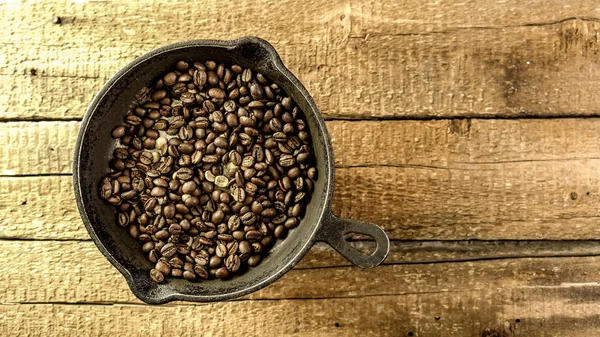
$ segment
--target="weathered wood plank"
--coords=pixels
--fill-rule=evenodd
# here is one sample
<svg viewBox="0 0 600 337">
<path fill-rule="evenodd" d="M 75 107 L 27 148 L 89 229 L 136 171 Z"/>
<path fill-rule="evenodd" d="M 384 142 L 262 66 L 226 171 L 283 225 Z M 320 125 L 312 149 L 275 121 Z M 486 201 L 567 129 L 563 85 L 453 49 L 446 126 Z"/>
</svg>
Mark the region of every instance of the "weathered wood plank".
<svg viewBox="0 0 600 337">
<path fill-rule="evenodd" d="M 552 174 L 543 174 L 549 166 L 536 163 L 519 165 L 511 164 L 496 174 L 456 171 L 444 172 L 423 168 L 338 168 L 332 211 L 340 216 L 368 221 L 381 225 L 394 239 L 485 239 L 600 239 L 600 230 L 597 225 L 598 216 L 597 205 L 599 200 L 597 172 L 600 168 L 600 160 L 590 160 L 572 164 L 563 164 L 553 169 Z M 79 218 L 72 191 L 72 179 L 68 176 L 52 176 L 48 177 L 0 178 L 0 213 L 1 236 L 7 238 L 88 238 Z"/>
<path fill-rule="evenodd" d="M 202 305 L 156 306 L 126 305 L 0 304 L 0 331 L 3 335 L 48 336 L 101 336 L 112 335 L 145 336 L 161 333 L 180 336 L 217 335 L 237 335 L 242 331 L 245 336 L 430 336 L 446 337 L 485 336 L 517 337 L 534 336 L 562 336 L 585 337 L 595 335 L 600 327 L 598 304 L 590 300 L 600 296 L 598 287 L 583 284 L 579 286 L 535 289 L 515 289 L 479 290 L 455 293 L 408 294 L 403 296 L 384 296 L 335 299 L 260 301 L 236 301 Z"/>
<path fill-rule="evenodd" d="M 453 4 L 433 5 L 423 1 L 415 5 L 409 1 L 386 4 L 375 2 L 354 3 L 337 0 L 327 4 L 330 10 L 322 11 L 315 1 L 254 4 L 247 2 L 223 5 L 216 1 L 190 6 L 182 13 L 177 4 L 161 4 L 151 1 L 129 4 L 4 4 L 1 9 L 6 20 L 0 23 L 0 29 L 7 32 L 0 40 L 0 54 L 5 61 L 0 67 L 0 112 L 5 119 L 81 118 L 92 95 L 106 79 L 136 56 L 169 42 L 194 38 L 231 38 L 249 34 L 259 35 L 273 42 L 285 62 L 307 86 L 327 118 L 396 118 L 470 116 L 558 116 L 599 115 L 599 99 L 589 88 L 598 87 L 600 73 L 594 65 L 598 62 L 596 37 L 600 23 L 587 16 L 595 10 L 594 3 L 582 2 L 567 7 L 536 0 L 525 12 L 512 4 L 501 3 L 490 6 L 474 1 Z M 65 16 L 64 25 L 52 25 L 49 12 Z M 266 20 L 258 13 L 267 12 L 279 20 Z M 18 10 L 28 7 L 26 15 Z"/>
<path fill-rule="evenodd" d="M 333 144 L 336 168 L 379 166 L 404 167 L 429 167 L 444 170 L 475 170 L 486 165 L 500 166 L 513 163 L 574 161 L 600 158 L 600 118 L 568 118 L 564 119 L 534 119 L 500 120 L 475 119 L 414 121 L 330 121 L 326 122 Z M 73 150 L 80 123 L 75 121 L 61 122 L 0 122 L 0 175 L 71 174 Z"/>
<path fill-rule="evenodd" d="M 17 123 L 0 123 L 0 175 L 22 175 L 59 173 L 72 173 L 73 152 L 80 122 L 19 122 Z"/>
<path fill-rule="evenodd" d="M 337 167 L 333 211 L 341 216 L 374 222 L 382 226 L 396 239 L 598 239 L 600 231 L 597 227 L 600 178 L 600 161 L 597 157 L 600 119 L 533 120 L 498 120 L 347 122 L 327 122 L 333 139 Z M 0 178 L 0 221 L 3 237 L 28 238 L 88 238 L 78 218 L 72 192 L 71 177 L 38 177 Z M 0 173 L 11 174 L 70 173 L 73 144 L 78 127 L 78 122 L 0 123 Z"/>
<path fill-rule="evenodd" d="M 377 296 L 392 296 L 397 300 L 408 295 L 422 295 L 434 293 L 450 298 L 470 298 L 472 292 L 484 292 L 486 297 L 504 291 L 561 289 L 575 294 L 583 288 L 592 293 L 598 292 L 600 256 L 585 257 L 538 258 L 495 260 L 474 262 L 383 265 L 375 269 L 361 269 L 354 267 L 342 267 L 294 269 L 274 284 L 243 299 L 252 300 L 341 298 L 361 298 Z M 0 245 L 4 254 L 0 258 L 0 277 L 1 303 L 140 303 L 130 292 L 123 278 L 101 255 L 91 242 L 21 241 L 23 242 L 3 241 Z M 433 258 L 438 251 L 431 249 L 420 251 L 419 256 Z M 310 253 L 315 257 L 321 254 L 319 246 Z M 305 268 L 311 265 L 308 261 L 299 267 Z M 312 287 L 305 287 L 308 282 Z"/>
<path fill-rule="evenodd" d="M 177 2 L 160 2 L 153 0 L 145 0 L 132 3 L 100 2 L 93 1 L 76 3 L 55 0 L 43 2 L 29 1 L 6 3 L 1 4 L 0 11 L 4 19 L 0 24 L 0 29 L 5 32 L 4 41 L 19 42 L 25 37 L 36 43 L 79 41 L 84 35 L 91 44 L 116 39 L 133 43 L 170 43 L 175 40 L 184 40 L 194 36 L 206 38 L 228 38 L 232 36 L 259 35 L 274 41 L 312 41 L 329 42 L 321 33 L 330 38 L 336 33 L 349 35 L 368 34 L 391 34 L 395 33 L 420 34 L 456 29 L 501 28 L 532 25 L 548 25 L 569 18 L 588 18 L 597 11 L 595 3 L 587 1 L 573 1 L 567 6 L 542 0 L 533 0 L 526 3 L 527 10 L 522 9 L 523 4 L 504 2 L 491 3 L 480 0 L 470 0 L 458 2 L 432 3 L 425 0 L 388 2 L 336 0 L 326 2 L 315 0 L 301 2 L 283 0 L 276 3 L 266 2 L 222 2 L 214 0 L 202 1 L 202 6 L 194 6 L 194 1 L 184 8 Z M 62 17 L 62 25 L 56 25 L 51 23 L 52 14 Z M 257 13 L 267 13 L 278 20 L 267 20 Z M 328 10 L 322 10 L 325 3 Z M 469 15 L 476 11 L 478 15 Z"/>
</svg>

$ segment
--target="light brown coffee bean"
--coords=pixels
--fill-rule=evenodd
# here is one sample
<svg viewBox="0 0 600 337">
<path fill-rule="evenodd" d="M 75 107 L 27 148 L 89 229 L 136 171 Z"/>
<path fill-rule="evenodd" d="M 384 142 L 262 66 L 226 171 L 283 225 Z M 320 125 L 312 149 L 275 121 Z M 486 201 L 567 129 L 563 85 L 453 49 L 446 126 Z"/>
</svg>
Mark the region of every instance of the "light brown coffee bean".
<svg viewBox="0 0 600 337">
<path fill-rule="evenodd" d="M 250 256 L 250 258 L 248 260 L 248 264 L 250 267 L 254 267 L 258 265 L 261 261 L 261 256 L 257 254 Z"/>
<path fill-rule="evenodd" d="M 164 276 L 162 273 L 155 269 L 151 269 L 150 274 L 150 276 L 153 281 L 157 283 L 162 283 L 164 280 Z"/>
<path fill-rule="evenodd" d="M 226 259 L 225 263 L 226 269 L 233 273 L 237 271 L 239 269 L 241 262 L 239 256 L 235 255 L 231 255 Z"/>
<path fill-rule="evenodd" d="M 170 243 L 168 243 L 161 249 L 161 253 L 163 256 L 168 258 L 171 257 L 177 253 L 177 248 L 174 244 Z"/>
<path fill-rule="evenodd" d="M 229 276 L 229 272 L 227 268 L 226 267 L 222 267 L 218 269 L 217 268 L 215 275 L 216 277 L 220 279 L 224 279 L 228 277 Z"/>
<path fill-rule="evenodd" d="M 196 264 L 196 265 L 194 268 L 195 273 L 197 274 L 199 278 L 204 279 L 208 279 L 209 275 L 209 274 L 206 268 L 202 265 Z"/>
<path fill-rule="evenodd" d="M 157 270 L 164 275 L 169 275 L 171 272 L 171 265 L 167 263 L 164 261 L 158 261 L 155 266 L 156 271 Z"/>
</svg>

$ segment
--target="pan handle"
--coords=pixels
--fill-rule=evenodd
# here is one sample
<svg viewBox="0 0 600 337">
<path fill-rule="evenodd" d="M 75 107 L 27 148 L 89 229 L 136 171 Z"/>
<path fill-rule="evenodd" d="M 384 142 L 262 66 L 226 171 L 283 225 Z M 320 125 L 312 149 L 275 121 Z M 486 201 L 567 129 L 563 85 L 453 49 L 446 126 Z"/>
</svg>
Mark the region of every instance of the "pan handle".
<svg viewBox="0 0 600 337">
<path fill-rule="evenodd" d="M 323 220 L 323 224 L 316 236 L 316 241 L 323 241 L 327 243 L 348 260 L 357 266 L 363 268 L 372 268 L 377 266 L 383 262 L 387 256 L 389 251 L 389 239 L 386 233 L 379 226 L 361 221 L 349 219 L 343 219 L 333 215 L 329 210 L 326 214 Z M 374 252 L 370 255 L 363 254 L 349 244 L 344 237 L 347 233 L 352 233 L 365 234 L 371 236 L 375 241 L 377 246 Z"/>
</svg>

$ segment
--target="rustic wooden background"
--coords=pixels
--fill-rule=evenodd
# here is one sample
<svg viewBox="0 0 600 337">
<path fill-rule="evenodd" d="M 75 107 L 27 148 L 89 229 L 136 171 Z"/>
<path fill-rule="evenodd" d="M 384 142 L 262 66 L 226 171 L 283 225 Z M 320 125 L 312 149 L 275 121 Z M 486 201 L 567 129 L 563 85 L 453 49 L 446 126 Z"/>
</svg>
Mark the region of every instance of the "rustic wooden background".
<svg viewBox="0 0 600 337">
<path fill-rule="evenodd" d="M 207 336 L 275 336 L 595 336 L 600 334 L 600 6 L 598 1 L 378 0 L 317 0 L 161 2 L 157 0 L 122 2 L 53 0 L 42 2 L 3 2 L 0 6 L 0 330 L 2 336 Z M 390 255 L 383 266 L 368 271 L 355 268 L 325 245 L 317 245 L 297 267 L 272 286 L 239 300 L 210 304 L 177 303 L 161 306 L 145 306 L 131 294 L 123 278 L 102 256 L 90 240 L 76 211 L 71 182 L 72 152 L 80 120 L 90 100 L 108 78 L 135 57 L 164 44 L 194 38 L 230 39 L 253 34 L 271 41 L 286 64 L 307 87 L 322 110 L 334 143 L 337 170 L 333 211 L 340 216 L 371 221 L 385 227 L 393 242 Z M 62 17 L 62 24 L 51 23 L 54 15 Z M 372 247 L 371 242 L 358 242 L 359 246 Z"/>
</svg>

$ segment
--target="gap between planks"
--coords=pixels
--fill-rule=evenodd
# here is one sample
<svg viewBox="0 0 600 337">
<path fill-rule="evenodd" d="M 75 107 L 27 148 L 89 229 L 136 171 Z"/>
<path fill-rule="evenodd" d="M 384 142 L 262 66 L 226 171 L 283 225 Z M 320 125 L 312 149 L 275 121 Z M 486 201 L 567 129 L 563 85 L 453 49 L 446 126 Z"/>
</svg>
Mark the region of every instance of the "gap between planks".
<svg viewBox="0 0 600 337">
<path fill-rule="evenodd" d="M 596 119 L 600 118 L 600 114 L 594 114 L 573 116 L 572 114 L 566 113 L 562 114 L 558 113 L 550 116 L 536 115 L 527 116 L 511 115 L 492 115 L 470 114 L 467 113 L 459 116 L 371 116 L 361 116 L 356 118 L 348 117 L 330 117 L 326 115 L 322 116 L 325 121 L 332 122 L 358 122 L 389 121 L 438 121 L 483 120 L 512 120 L 516 121 L 523 120 L 552 120 L 557 119 L 561 120 L 574 119 Z M 63 118 L 53 118 L 43 117 L 39 118 L 5 117 L 0 117 L 0 123 L 37 122 L 81 122 L 83 118 L 73 118 L 69 117 Z"/>
<path fill-rule="evenodd" d="M 381 264 L 386 265 L 408 265 L 457 263 L 500 260 L 512 260 L 538 258 L 571 258 L 600 256 L 600 240 L 479 240 L 475 239 L 469 240 L 396 240 L 392 239 L 388 258 Z M 0 237 L 0 244 L 9 244 L 13 242 L 24 242 L 75 243 L 91 243 L 92 239 L 45 239 L 10 237 Z M 303 270 L 354 267 L 351 263 L 343 259 L 336 259 L 336 263 L 329 265 L 308 265 L 300 264 L 294 269 Z M 407 260 L 398 260 L 400 255 L 419 251 L 428 253 L 432 256 L 441 256 L 445 251 L 449 255 L 454 254 L 460 256 L 452 258 L 447 257 Z M 372 240 L 355 240 L 349 242 L 357 249 L 369 253 L 373 251 L 376 245 Z M 322 253 L 335 254 L 334 250 L 327 244 L 322 242 L 316 242 L 313 248 L 313 253 Z M 460 258 L 461 254 L 466 256 Z"/>
</svg>

